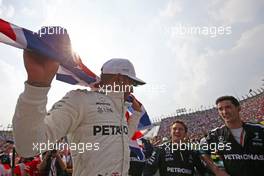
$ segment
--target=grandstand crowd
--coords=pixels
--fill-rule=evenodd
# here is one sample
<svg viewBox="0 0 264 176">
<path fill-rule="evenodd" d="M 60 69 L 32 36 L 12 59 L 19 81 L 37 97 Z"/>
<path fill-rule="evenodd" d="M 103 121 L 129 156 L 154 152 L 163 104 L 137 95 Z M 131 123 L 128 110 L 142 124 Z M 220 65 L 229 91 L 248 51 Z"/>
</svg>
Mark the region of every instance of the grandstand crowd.
<svg viewBox="0 0 264 176">
<path fill-rule="evenodd" d="M 27 175 L 28 176 L 35 176 L 50 175 L 50 170 L 54 170 L 55 175 L 62 176 L 71 175 L 72 171 L 72 162 L 69 148 L 65 148 L 58 150 L 49 151 L 37 156 L 29 158 L 25 158 L 21 157 L 14 151 L 15 145 L 13 141 L 12 134 L 2 130 L 0 138 L 0 176 L 8 176 L 12 175 L 21 176 Z M 157 146 L 170 139 L 170 131 L 168 130 L 173 122 L 179 120 L 185 123 L 188 127 L 188 137 L 189 142 L 198 141 L 203 137 L 211 130 L 224 124 L 218 116 L 217 108 L 213 108 L 205 110 L 166 118 L 161 120 L 159 130 L 156 136 L 155 136 L 149 140 L 143 140 L 143 150 L 145 153 L 146 158 L 150 157 L 153 147 Z M 264 91 L 263 91 L 255 95 L 240 101 L 242 109 L 241 114 L 242 119 L 247 122 L 262 123 L 264 122 Z M 67 141 L 63 140 L 61 142 L 65 143 Z M 15 152 L 15 157 L 12 156 Z"/>
<path fill-rule="evenodd" d="M 224 124 L 220 117 L 218 119 L 218 113 L 216 107 L 210 109 L 181 115 L 162 119 L 158 133 L 159 134 L 155 137 L 155 141 L 160 141 L 161 143 L 163 138 L 165 139 L 170 137 L 169 130 L 168 130 L 172 123 L 176 120 L 180 120 L 186 123 L 189 128 L 189 134 L 188 138 L 193 141 L 198 141 L 211 130 Z M 264 121 L 264 93 L 263 91 L 255 95 L 240 101 L 241 105 L 241 111 L 240 113 L 243 121 L 248 122 L 259 123 Z"/>
</svg>

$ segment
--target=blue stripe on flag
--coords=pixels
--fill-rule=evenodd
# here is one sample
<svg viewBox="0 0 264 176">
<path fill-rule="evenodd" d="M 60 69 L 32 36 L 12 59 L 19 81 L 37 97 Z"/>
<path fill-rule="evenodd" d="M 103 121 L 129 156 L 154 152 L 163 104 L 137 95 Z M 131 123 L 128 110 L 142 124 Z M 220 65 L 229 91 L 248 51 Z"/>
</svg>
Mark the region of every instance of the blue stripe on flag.
<svg viewBox="0 0 264 176">
<path fill-rule="evenodd" d="M 46 56 L 52 59 L 55 59 L 63 65 L 65 65 L 73 67 L 76 65 L 73 60 L 72 57 L 66 57 L 64 56 L 68 54 L 66 53 L 65 53 L 57 51 L 56 46 L 58 46 L 64 43 L 60 42 L 64 39 L 58 39 L 60 38 L 67 37 L 67 35 L 66 34 L 54 35 L 50 35 L 48 34 L 42 37 L 41 37 L 36 33 L 32 33 L 34 32 L 24 29 L 23 30 L 24 34 L 27 41 L 27 49 L 31 50 L 38 53 Z"/>
<path fill-rule="evenodd" d="M 144 129 L 152 124 L 151 123 L 151 122 L 147 113 L 145 112 L 142 117 L 141 116 L 137 129 L 138 127 L 138 130 Z"/>
<path fill-rule="evenodd" d="M 79 83 L 74 77 L 70 75 L 60 74 L 57 73 L 56 75 L 56 79 L 70 84 L 75 85 Z"/>
</svg>

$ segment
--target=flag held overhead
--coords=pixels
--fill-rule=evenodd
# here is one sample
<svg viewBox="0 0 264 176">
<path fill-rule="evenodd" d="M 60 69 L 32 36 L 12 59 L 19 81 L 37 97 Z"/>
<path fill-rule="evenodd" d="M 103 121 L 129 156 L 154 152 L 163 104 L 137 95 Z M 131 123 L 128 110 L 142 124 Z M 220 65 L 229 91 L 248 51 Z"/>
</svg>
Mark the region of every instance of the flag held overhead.
<svg viewBox="0 0 264 176">
<path fill-rule="evenodd" d="M 99 77 L 97 76 L 82 63 L 81 59 L 74 54 L 71 48 L 71 42 L 68 34 L 66 29 L 56 26 L 50 27 L 42 27 L 37 33 L 17 26 L 0 19 L 0 42 L 19 48 L 29 50 L 46 56 L 59 62 L 60 64 L 60 69 L 58 70 L 56 78 L 61 81 L 71 84 L 77 84 L 85 86 L 93 87 L 95 83 L 99 81 Z M 59 28 L 64 30 L 56 30 Z"/>
</svg>

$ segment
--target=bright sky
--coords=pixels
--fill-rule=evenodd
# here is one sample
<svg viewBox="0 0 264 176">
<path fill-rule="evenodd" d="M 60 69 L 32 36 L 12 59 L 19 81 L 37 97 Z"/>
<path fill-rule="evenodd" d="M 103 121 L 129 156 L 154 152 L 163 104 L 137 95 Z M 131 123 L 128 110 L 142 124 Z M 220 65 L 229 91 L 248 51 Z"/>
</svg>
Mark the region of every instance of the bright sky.
<svg viewBox="0 0 264 176">
<path fill-rule="evenodd" d="M 32 0 L 25 1 L 13 0 L 0 0 L 0 17 L 17 25 L 36 31 L 43 25 L 53 25 L 66 27 L 69 32 L 74 48 L 81 56 L 84 63 L 92 70 L 99 75 L 101 66 L 107 60 L 113 58 L 127 58 L 134 64 L 138 77 L 146 81 L 147 85 L 135 89 L 135 93 L 145 106 L 152 119 L 163 115 L 173 114 L 178 108 L 194 109 L 212 106 L 218 96 L 229 94 L 239 97 L 246 95 L 250 89 L 257 89 L 263 87 L 264 71 L 264 52 L 263 48 L 264 34 L 264 0 L 155 0 L 40 0 L 36 1 Z M 0 124 L 7 125 L 11 122 L 18 96 L 23 90 L 23 83 L 26 79 L 26 73 L 23 65 L 22 50 L 0 44 L 0 75 L 1 79 L 0 86 Z M 48 109 L 68 91 L 77 87 L 54 81 L 49 96 Z"/>
</svg>

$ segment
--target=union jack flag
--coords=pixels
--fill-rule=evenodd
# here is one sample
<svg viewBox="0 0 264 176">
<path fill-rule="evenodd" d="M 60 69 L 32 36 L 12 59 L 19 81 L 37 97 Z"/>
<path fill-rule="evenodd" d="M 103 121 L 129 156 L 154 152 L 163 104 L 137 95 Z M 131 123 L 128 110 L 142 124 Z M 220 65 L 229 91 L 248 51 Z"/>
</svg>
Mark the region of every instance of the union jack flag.
<svg viewBox="0 0 264 176">
<path fill-rule="evenodd" d="M 19 48 L 28 50 L 33 51 L 46 56 L 50 58 L 54 59 L 60 63 L 60 66 L 56 75 L 56 79 L 67 83 L 75 85 L 76 84 L 86 86 L 93 87 L 93 85 L 99 81 L 99 77 L 84 65 L 79 57 L 71 52 L 71 49 L 66 47 L 69 51 L 61 52 L 61 48 L 57 47 L 64 41 L 69 42 L 70 40 L 68 35 L 66 29 L 62 28 L 62 32 L 58 33 L 54 33 L 54 30 L 56 30 L 60 27 L 46 27 L 42 28 L 38 33 L 22 28 L 10 23 L 0 19 L 0 42 Z M 53 35 L 49 35 L 53 33 Z"/>
</svg>

